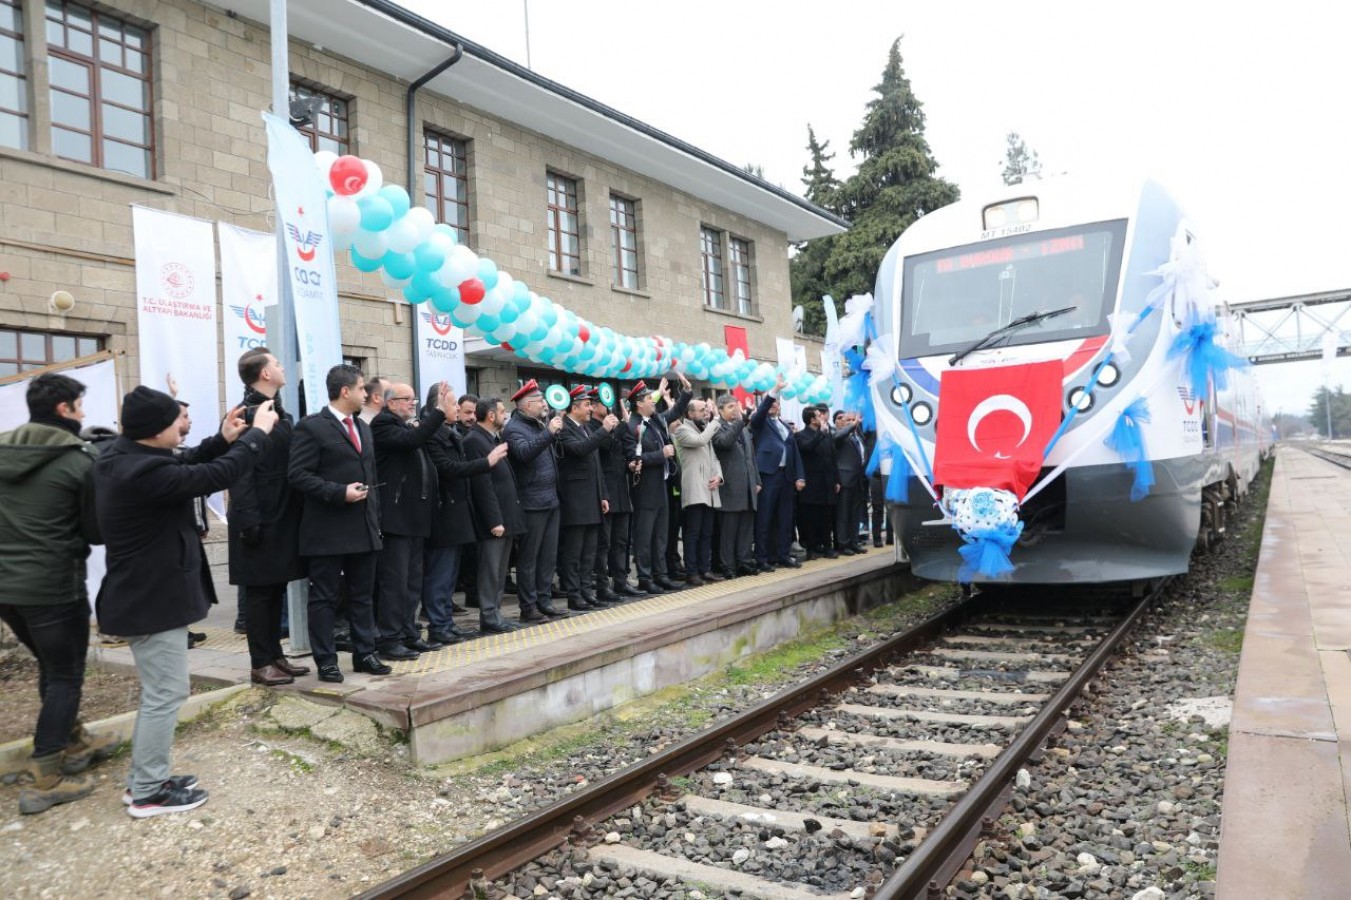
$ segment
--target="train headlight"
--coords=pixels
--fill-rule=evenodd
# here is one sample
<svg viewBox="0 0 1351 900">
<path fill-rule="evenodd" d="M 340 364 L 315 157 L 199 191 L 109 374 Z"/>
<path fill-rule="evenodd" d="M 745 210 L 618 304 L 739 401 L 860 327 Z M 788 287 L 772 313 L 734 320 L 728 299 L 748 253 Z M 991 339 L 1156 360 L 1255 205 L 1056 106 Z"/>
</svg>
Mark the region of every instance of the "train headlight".
<svg viewBox="0 0 1351 900">
<path fill-rule="evenodd" d="M 1113 363 L 1106 363 L 1100 370 L 1098 376 L 1098 384 L 1105 387 L 1113 387 L 1120 380 L 1121 374 L 1119 369 Z"/>
<path fill-rule="evenodd" d="M 1092 394 L 1086 391 L 1081 387 L 1076 387 L 1071 390 L 1068 395 L 1067 401 L 1070 407 L 1076 409 L 1080 412 L 1086 412 L 1091 409 L 1094 403 L 1094 399 Z"/>
<path fill-rule="evenodd" d="M 898 405 L 903 405 L 909 403 L 913 395 L 911 387 L 907 384 L 902 383 L 892 387 L 891 396 L 892 401 Z"/>
<path fill-rule="evenodd" d="M 1032 223 L 1039 219 L 1039 201 L 1032 197 L 1026 197 L 986 207 L 982 212 L 982 216 L 985 230 L 999 228 L 1008 225 Z"/>
<path fill-rule="evenodd" d="M 911 408 L 911 415 L 915 424 L 921 426 L 929 424 L 933 418 L 933 411 L 929 404 L 922 402 L 917 402 Z"/>
</svg>

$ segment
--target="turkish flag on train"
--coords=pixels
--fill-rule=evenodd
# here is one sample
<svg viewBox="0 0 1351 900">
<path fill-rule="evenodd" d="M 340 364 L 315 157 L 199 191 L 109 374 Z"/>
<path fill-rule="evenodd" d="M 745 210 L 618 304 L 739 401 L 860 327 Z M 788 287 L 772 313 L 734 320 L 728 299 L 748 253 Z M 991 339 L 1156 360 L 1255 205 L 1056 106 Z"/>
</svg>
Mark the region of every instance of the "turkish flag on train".
<svg viewBox="0 0 1351 900">
<path fill-rule="evenodd" d="M 934 484 L 955 488 L 987 487 L 1012 491 L 1020 501 L 1041 470 L 1045 447 L 1060 424 L 1063 360 L 1051 361 L 989 368 L 947 370 L 941 375 L 934 469 Z"/>
</svg>

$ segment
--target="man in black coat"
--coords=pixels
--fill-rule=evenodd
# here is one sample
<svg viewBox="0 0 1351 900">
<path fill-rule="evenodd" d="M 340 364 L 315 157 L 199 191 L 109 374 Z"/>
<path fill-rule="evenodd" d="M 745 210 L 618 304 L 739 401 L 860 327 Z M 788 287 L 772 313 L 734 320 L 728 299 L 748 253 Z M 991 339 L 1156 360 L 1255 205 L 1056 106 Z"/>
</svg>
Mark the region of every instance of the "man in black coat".
<svg viewBox="0 0 1351 900">
<path fill-rule="evenodd" d="M 859 541 L 859 527 L 865 507 L 867 486 L 865 477 L 866 453 L 859 434 L 861 418 L 858 414 L 837 410 L 834 415 L 834 453 L 840 487 L 835 520 L 835 538 L 838 551 L 850 556 L 866 552 Z"/>
<path fill-rule="evenodd" d="M 609 414 L 602 420 L 600 429 L 593 431 L 588 427 L 591 417 L 591 400 L 589 388 L 579 385 L 571 389 L 571 403 L 557 438 L 562 454 L 559 465 L 560 473 L 561 528 L 559 551 L 560 586 L 567 595 L 569 609 L 576 611 L 603 608 L 611 605 L 598 597 L 595 591 L 594 562 L 601 524 L 610 507 L 607 485 L 598 451 L 616 429 L 619 419 Z"/>
<path fill-rule="evenodd" d="M 631 477 L 636 468 L 636 440 L 632 431 L 625 427 L 617 427 L 610 431 L 598 450 L 609 506 L 602 518 L 593 566 L 597 598 L 607 602 L 620 602 L 626 598 L 646 596 L 644 592 L 628 583 L 631 514 L 633 509 L 630 494 Z M 604 429 L 603 421 L 613 413 L 600 402 L 600 390 L 593 390 L 589 395 L 592 402 L 592 417 L 588 425 L 593 433 Z M 621 407 L 620 421 L 626 419 Z"/>
<path fill-rule="evenodd" d="M 747 427 L 747 420 L 736 397 L 730 393 L 717 397 L 717 413 L 724 424 L 712 441 L 725 480 L 719 490 L 721 504 L 718 514 L 720 521 L 719 558 L 723 575 L 728 578 L 760 574 L 755 562 L 753 546 L 755 513 L 760 486 L 760 476 L 755 463 L 755 453 Z"/>
<path fill-rule="evenodd" d="M 801 565 L 791 556 L 794 498 L 795 492 L 803 490 L 807 485 L 801 469 L 801 459 L 789 428 L 779 418 L 779 395 L 786 383 L 781 373 L 773 389 L 762 398 L 751 418 L 749 427 L 756 450 L 756 462 L 763 486 L 756 513 L 755 532 L 755 553 L 758 565 L 762 571 L 773 571 L 779 564 L 797 568 Z"/>
<path fill-rule="evenodd" d="M 635 453 L 640 462 L 631 494 L 634 510 L 634 553 L 640 589 L 652 595 L 679 589 L 668 576 L 666 557 L 669 530 L 668 481 L 675 469 L 674 448 L 669 435 L 668 423 L 683 416 L 692 396 L 692 391 L 684 390 L 672 408 L 660 414 L 655 410 L 655 394 L 640 380 L 629 392 L 628 399 L 633 412 L 627 425 L 635 437 Z"/>
<path fill-rule="evenodd" d="M 487 474 L 474 475 L 471 481 L 471 496 L 477 540 L 478 578 L 477 582 L 480 611 L 480 630 L 489 633 L 507 633 L 517 629 L 501 617 L 500 607 L 513 540 L 526 531 L 526 519 L 518 496 L 513 466 L 496 464 Z M 503 403 L 498 398 L 486 397 L 479 400 L 476 409 L 476 424 L 465 438 L 465 452 L 469 459 L 488 458 L 498 446 L 505 446 L 499 435 L 506 415 Z"/>
<path fill-rule="evenodd" d="M 556 568 L 560 520 L 558 489 L 558 469 L 555 454 L 557 436 L 562 427 L 561 418 L 544 419 L 546 404 L 536 381 L 531 379 L 511 397 L 516 407 L 500 433 L 509 446 L 509 459 L 514 472 L 527 527 L 526 533 L 520 538 L 516 558 L 516 580 L 521 622 L 542 622 L 545 617 L 563 617 L 567 614 L 552 605 L 552 584 Z"/>
<path fill-rule="evenodd" d="M 207 793 L 171 775 L 170 760 L 178 710 L 189 694 L 187 626 L 207 616 L 209 579 L 195 521 L 193 498 L 226 489 L 266 452 L 277 415 L 268 403 L 255 410 L 253 428 L 246 425 L 239 409 L 232 410 L 222 427 L 219 456 L 208 461 L 199 453 L 195 465 L 175 456 L 184 409 L 170 395 L 142 386 L 124 396 L 121 417 L 122 434 L 95 461 L 93 471 L 97 520 L 107 545 L 107 569 L 96 603 L 101 633 L 126 637 L 141 681 L 141 703 L 134 732 L 131 769 L 128 777 L 129 815 L 140 818 L 195 808 L 206 801 Z"/>
<path fill-rule="evenodd" d="M 438 385 L 437 405 L 415 421 L 418 406 L 415 391 L 409 384 L 392 382 L 386 392 L 384 408 L 375 416 L 370 425 L 376 454 L 376 470 L 385 487 L 380 492 L 380 520 L 383 544 L 377 564 L 377 650 L 384 660 L 415 660 L 420 653 L 440 649 L 441 644 L 422 640 L 416 614 L 423 589 L 423 557 L 425 541 L 430 535 L 439 500 L 438 477 L 427 449 L 428 442 L 455 412 L 454 398 L 445 382 Z"/>
<path fill-rule="evenodd" d="M 271 402 L 278 416 L 268 449 L 231 485 L 228 523 L 229 581 L 242 587 L 252 682 L 267 685 L 285 684 L 310 671 L 308 667 L 294 665 L 287 660 L 281 649 L 281 621 L 288 583 L 304 576 L 304 567 L 299 554 L 299 528 L 302 499 L 287 478 L 293 424 L 292 417 L 281 409 L 277 394 L 285 383 L 285 370 L 265 346 L 248 350 L 238 361 L 238 373 L 245 387 L 243 405 L 245 421 L 249 423 L 262 405 Z"/>
<path fill-rule="evenodd" d="M 460 630 L 453 622 L 453 596 L 459 574 L 465 564 L 465 552 L 474 548 L 476 537 L 470 493 L 470 477 L 487 473 L 507 456 L 507 445 L 499 444 L 484 458 L 468 459 L 460 425 L 463 420 L 462 414 L 460 422 L 442 424 L 425 447 L 436 470 L 439 486 L 439 501 L 430 536 L 424 546 L 422 605 L 429 621 L 428 642 L 450 645 L 469 637 L 471 633 Z M 439 386 L 432 386 L 423 415 L 434 409 L 439 399 Z M 463 407 L 466 398 L 460 397 L 459 405 Z"/>
<path fill-rule="evenodd" d="M 377 657 L 372 595 L 376 577 L 378 551 L 382 548 L 378 500 L 379 495 L 374 443 L 369 426 L 358 417 L 366 397 L 360 368 L 344 364 L 332 367 L 325 378 L 330 404 L 300 421 L 294 431 L 287 477 L 304 496 L 299 539 L 300 554 L 307 559 L 310 578 L 308 613 L 311 644 L 320 680 L 335 683 L 343 681 L 334 644 L 334 619 L 341 577 L 346 577 L 354 670 L 381 676 L 393 671 Z"/>
<path fill-rule="evenodd" d="M 798 495 L 799 508 L 798 523 L 801 542 L 809 559 L 821 556 L 832 558 L 838 556 L 831 547 L 831 537 L 835 516 L 835 503 L 840 489 L 836 472 L 835 449 L 825 416 L 814 406 L 805 406 L 802 412 L 804 428 L 793 436 L 801 458 L 806 486 Z"/>
</svg>

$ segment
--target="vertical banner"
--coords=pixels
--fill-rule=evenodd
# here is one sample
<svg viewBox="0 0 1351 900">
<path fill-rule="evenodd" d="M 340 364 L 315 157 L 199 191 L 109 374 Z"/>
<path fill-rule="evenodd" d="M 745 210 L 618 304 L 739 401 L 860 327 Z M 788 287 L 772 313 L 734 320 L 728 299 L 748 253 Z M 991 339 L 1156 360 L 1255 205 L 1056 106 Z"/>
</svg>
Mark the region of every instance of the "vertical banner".
<svg viewBox="0 0 1351 900">
<path fill-rule="evenodd" d="M 785 373 L 792 373 L 798 366 L 798 355 L 793 340 L 785 338 L 775 338 L 776 344 L 777 363 Z M 795 397 L 794 398 L 780 398 L 780 418 L 786 424 L 802 426 L 802 415 L 803 403 Z"/>
<path fill-rule="evenodd" d="M 219 369 L 214 235 L 211 222 L 133 205 L 133 216 L 140 384 L 169 393 L 176 386 L 176 397 L 190 405 L 194 425 L 191 444 L 214 431 L 222 416 Z M 224 505 L 219 493 L 208 500 L 217 514 L 223 514 Z"/>
<path fill-rule="evenodd" d="M 463 330 L 453 324 L 448 314 L 440 313 L 429 302 L 412 307 L 419 365 L 418 404 L 424 403 L 433 384 L 447 380 L 452 392 L 458 397 L 466 392 L 465 343 Z"/>
<path fill-rule="evenodd" d="M 832 391 L 831 409 L 835 410 L 843 408 L 844 396 L 841 349 L 839 343 L 839 326 L 836 308 L 833 299 L 829 294 L 822 297 L 827 326 L 823 346 L 821 352 L 821 363 L 822 371 Z"/>
<path fill-rule="evenodd" d="M 265 308 L 278 302 L 276 234 L 246 229 L 218 221 L 221 267 L 223 336 L 226 380 L 230 384 L 235 361 L 246 351 L 266 344 Z"/>
<path fill-rule="evenodd" d="M 299 349 L 300 373 L 308 411 L 319 411 L 328 403 L 325 380 L 329 368 L 342 363 L 342 355 L 336 280 L 331 236 L 327 216 L 326 189 L 314 164 L 314 157 L 305 139 L 283 119 L 264 112 L 268 138 L 268 165 L 272 176 L 284 254 L 280 283 L 292 296 Z"/>
<path fill-rule="evenodd" d="M 724 331 L 726 351 L 730 357 L 735 351 L 740 350 L 744 359 L 750 357 L 746 328 L 740 326 L 724 325 Z M 753 404 L 753 395 L 738 384 L 731 390 L 743 407 Z"/>
</svg>

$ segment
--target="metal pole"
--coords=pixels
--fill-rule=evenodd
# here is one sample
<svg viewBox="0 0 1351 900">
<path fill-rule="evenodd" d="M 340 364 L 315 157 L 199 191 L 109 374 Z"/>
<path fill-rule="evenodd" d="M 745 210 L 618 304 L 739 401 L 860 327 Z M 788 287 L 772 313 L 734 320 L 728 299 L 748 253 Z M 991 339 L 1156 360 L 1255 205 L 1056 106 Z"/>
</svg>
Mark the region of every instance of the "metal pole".
<svg viewBox="0 0 1351 900">
<path fill-rule="evenodd" d="M 530 33 L 529 26 L 529 11 L 528 13 L 529 0 L 523 0 L 524 14 L 525 41 L 526 57 L 526 68 L 533 70 L 531 62 Z"/>
<path fill-rule="evenodd" d="M 298 337 L 295 326 L 294 303 L 290 279 L 286 276 L 287 259 L 279 217 L 277 231 L 278 273 L 279 277 L 278 306 L 268 308 L 267 327 L 270 348 L 289 376 L 281 391 L 283 406 L 298 418 L 300 413 L 298 385 L 290 379 L 300 373 Z M 289 42 L 286 0 L 270 0 L 270 30 L 272 69 L 272 110 L 276 116 L 289 117 Z M 303 579 L 290 583 L 287 590 L 290 656 L 303 655 L 310 652 L 307 609 L 308 599 L 308 581 Z"/>
</svg>

